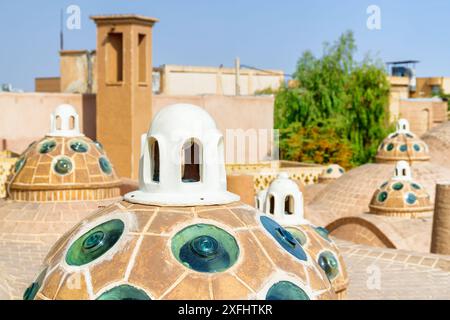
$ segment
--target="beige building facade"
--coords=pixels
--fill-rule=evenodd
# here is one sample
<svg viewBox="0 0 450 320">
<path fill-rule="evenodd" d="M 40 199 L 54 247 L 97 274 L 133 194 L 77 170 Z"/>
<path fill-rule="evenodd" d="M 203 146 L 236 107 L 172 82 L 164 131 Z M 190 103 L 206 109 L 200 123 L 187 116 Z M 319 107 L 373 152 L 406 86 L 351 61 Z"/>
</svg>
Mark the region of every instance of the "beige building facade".
<svg viewBox="0 0 450 320">
<path fill-rule="evenodd" d="M 419 98 L 414 96 L 414 95 L 410 90 L 408 77 L 396 77 L 390 76 L 388 79 L 391 85 L 389 106 L 390 120 L 393 121 L 403 118 L 408 120 L 411 126 L 411 130 L 415 132 L 419 135 L 423 134 L 434 127 L 444 122 L 448 121 L 448 103 L 437 97 Z M 415 91 L 418 92 L 419 88 Z"/>
</svg>

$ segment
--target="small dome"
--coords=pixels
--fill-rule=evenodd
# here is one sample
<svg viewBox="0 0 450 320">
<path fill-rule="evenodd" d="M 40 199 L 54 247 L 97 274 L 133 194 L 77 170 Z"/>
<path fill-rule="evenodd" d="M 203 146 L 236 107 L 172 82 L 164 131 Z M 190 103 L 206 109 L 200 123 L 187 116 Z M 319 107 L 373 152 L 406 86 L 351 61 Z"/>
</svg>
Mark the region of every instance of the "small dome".
<svg viewBox="0 0 450 320">
<path fill-rule="evenodd" d="M 99 200 L 116 198 L 120 196 L 120 191 L 119 187 L 121 183 L 115 172 L 100 143 L 95 142 L 81 134 L 75 134 L 76 130 L 72 131 L 70 135 L 52 129 L 51 133 L 40 140 L 32 143 L 20 156 L 16 162 L 7 186 L 10 200 L 31 201 L 59 201 L 82 200 Z M 69 114 L 77 119 L 77 115 L 72 107 L 67 105 L 58 106 L 52 116 L 59 115 L 63 118 Z"/>
<path fill-rule="evenodd" d="M 319 182 L 324 183 L 329 182 L 333 180 L 335 180 L 341 177 L 345 172 L 344 167 L 343 169 L 340 165 L 334 164 L 330 164 L 325 168 L 323 172 L 319 177 Z"/>
<path fill-rule="evenodd" d="M 345 294 L 348 283 L 348 278 L 343 260 L 337 247 L 328 235 L 328 231 L 323 228 L 314 226 L 308 221 L 304 219 L 303 199 L 303 195 L 294 181 L 290 179 L 287 173 L 281 172 L 275 180 L 270 184 L 268 190 L 259 192 L 257 198 L 262 205 L 259 209 L 286 228 L 301 245 L 312 257 L 324 271 L 332 284 L 335 291 L 341 299 Z"/>
<path fill-rule="evenodd" d="M 238 196 L 227 191 L 226 173 L 224 162 L 224 147 L 223 136 L 216 126 L 215 122 L 208 113 L 199 107 L 188 104 L 176 104 L 165 108 L 158 112 L 153 121 L 147 135 L 142 135 L 139 185 L 140 189 L 125 195 L 126 200 L 135 203 L 172 206 L 224 204 L 240 200 Z"/>
<path fill-rule="evenodd" d="M 433 211 L 433 204 L 430 196 L 422 185 L 414 181 L 411 174 L 411 169 L 406 161 L 399 161 L 396 165 L 395 172 L 393 176 L 390 180 L 383 183 L 375 192 L 369 205 L 370 213 L 388 216 L 409 217 L 416 217 L 429 216 Z"/>
<path fill-rule="evenodd" d="M 379 147 L 376 157 L 376 163 L 389 163 L 403 160 L 411 162 L 418 161 L 426 161 L 430 160 L 428 145 L 409 130 L 409 125 L 408 121 L 404 119 L 400 119 L 397 124 L 397 130 L 386 138 Z"/>
<path fill-rule="evenodd" d="M 303 195 L 298 186 L 293 180 L 289 179 L 289 176 L 285 171 L 278 174 L 277 178 L 272 181 L 267 190 L 259 193 L 258 195 L 261 201 L 259 209 L 275 219 L 279 224 L 299 224 L 304 222 L 304 212 L 303 205 L 304 207 Z"/>
</svg>

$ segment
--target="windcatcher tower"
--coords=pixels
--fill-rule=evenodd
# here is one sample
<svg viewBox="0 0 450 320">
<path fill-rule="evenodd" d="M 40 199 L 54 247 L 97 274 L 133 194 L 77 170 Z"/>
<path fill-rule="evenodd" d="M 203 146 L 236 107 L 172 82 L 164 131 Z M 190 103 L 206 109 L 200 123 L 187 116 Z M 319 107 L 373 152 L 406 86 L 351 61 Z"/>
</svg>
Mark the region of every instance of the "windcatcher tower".
<svg viewBox="0 0 450 320">
<path fill-rule="evenodd" d="M 115 166 L 119 176 L 137 179 L 139 171 L 140 147 L 140 135 L 147 130 L 152 114 L 152 61 L 151 57 L 152 43 L 152 28 L 157 19 L 134 15 L 110 15 L 108 16 L 91 16 L 97 26 L 97 69 L 98 81 L 97 104 L 97 137 L 107 149 L 111 159 Z"/>
</svg>

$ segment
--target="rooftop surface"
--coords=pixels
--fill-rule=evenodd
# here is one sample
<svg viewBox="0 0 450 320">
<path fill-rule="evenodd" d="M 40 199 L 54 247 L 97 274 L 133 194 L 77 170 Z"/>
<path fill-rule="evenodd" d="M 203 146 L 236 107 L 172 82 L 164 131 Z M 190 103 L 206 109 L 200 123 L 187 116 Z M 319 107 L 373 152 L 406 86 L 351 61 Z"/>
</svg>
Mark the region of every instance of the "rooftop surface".
<svg viewBox="0 0 450 320">
<path fill-rule="evenodd" d="M 368 300 L 383 299 L 388 300 L 407 299 L 443 299 L 447 300 L 450 296 L 450 256 L 437 255 L 390 249 L 370 247 L 340 240 L 335 240 L 344 258 L 350 278 L 350 282 L 346 299 L 357 300 L 363 299 Z"/>
</svg>

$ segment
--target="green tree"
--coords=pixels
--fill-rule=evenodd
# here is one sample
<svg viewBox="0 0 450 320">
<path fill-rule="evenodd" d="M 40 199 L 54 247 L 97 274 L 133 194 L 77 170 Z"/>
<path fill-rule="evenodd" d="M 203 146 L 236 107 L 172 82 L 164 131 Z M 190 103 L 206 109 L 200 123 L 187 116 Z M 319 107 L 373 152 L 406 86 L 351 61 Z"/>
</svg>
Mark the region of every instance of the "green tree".
<svg viewBox="0 0 450 320">
<path fill-rule="evenodd" d="M 342 35 L 333 45 L 325 44 L 323 57 L 317 58 L 309 51 L 304 52 L 298 62 L 293 78 L 295 85 L 285 86 L 278 91 L 275 101 L 275 127 L 281 130 L 281 139 L 280 143 L 281 153 L 285 158 L 294 160 L 292 154 L 289 150 L 290 146 L 282 139 L 293 139 L 293 133 L 300 135 L 305 134 L 310 129 L 320 125 L 322 133 L 331 133 L 330 128 L 339 141 L 335 146 L 349 145 L 351 150 L 351 165 L 359 165 L 373 160 L 379 143 L 386 135 L 389 129 L 388 114 L 389 85 L 383 65 L 367 56 L 363 61 L 358 63 L 354 59 L 356 48 L 353 33 L 349 31 Z M 325 135 L 315 136 L 316 144 L 322 145 L 322 140 L 330 138 Z M 292 130 L 300 126 L 308 130 Z M 300 157 L 295 160 L 304 161 L 309 159 Z M 342 159 L 344 167 L 346 160 Z M 307 144 L 311 147 L 315 144 Z"/>
</svg>

